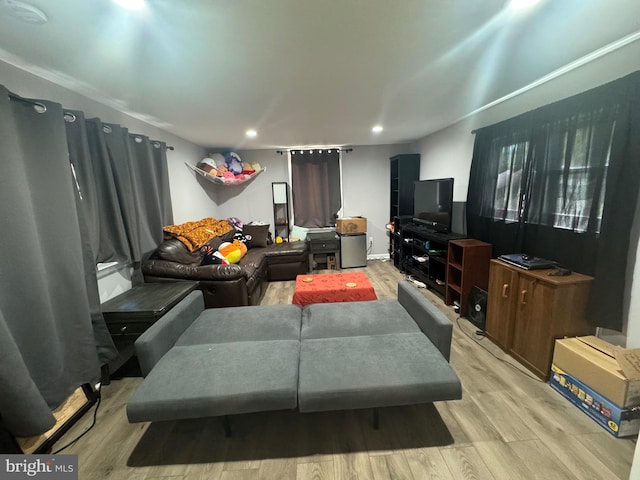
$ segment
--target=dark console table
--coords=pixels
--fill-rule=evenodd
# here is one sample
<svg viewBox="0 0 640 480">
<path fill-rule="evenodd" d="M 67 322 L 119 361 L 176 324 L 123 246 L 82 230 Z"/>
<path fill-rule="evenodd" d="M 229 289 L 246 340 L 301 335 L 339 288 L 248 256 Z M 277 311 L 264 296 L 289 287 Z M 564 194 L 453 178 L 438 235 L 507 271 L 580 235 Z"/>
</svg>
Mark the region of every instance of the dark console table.
<svg viewBox="0 0 640 480">
<path fill-rule="evenodd" d="M 110 373 L 116 370 L 135 355 L 134 344 L 135 340 L 148 328 L 188 294 L 198 286 L 197 282 L 168 282 L 166 283 L 151 283 L 138 285 L 118 296 L 102 304 L 102 310 L 105 321 L 118 351 L 118 357 L 102 367 L 101 381 L 105 385 L 110 383 Z"/>
<path fill-rule="evenodd" d="M 409 224 L 401 227 L 400 233 L 397 265 L 400 270 L 411 275 L 417 280 L 422 282 L 428 287 L 437 292 L 444 298 L 445 294 L 447 258 L 450 241 L 466 238 L 462 234 L 437 232 L 419 225 Z"/>
<path fill-rule="evenodd" d="M 340 241 L 339 237 L 335 231 L 330 231 L 328 232 L 322 232 L 308 233 L 306 238 L 309 246 L 309 272 L 313 271 L 315 262 L 314 258 L 316 254 L 335 255 L 336 266 L 340 266 Z"/>
</svg>

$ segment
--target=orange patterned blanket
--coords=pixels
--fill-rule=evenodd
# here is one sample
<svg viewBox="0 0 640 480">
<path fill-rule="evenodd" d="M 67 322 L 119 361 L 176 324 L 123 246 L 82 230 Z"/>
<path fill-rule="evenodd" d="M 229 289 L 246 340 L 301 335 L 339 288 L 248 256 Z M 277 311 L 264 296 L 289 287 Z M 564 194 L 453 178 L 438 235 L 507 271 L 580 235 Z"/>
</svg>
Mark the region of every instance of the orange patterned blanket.
<svg viewBox="0 0 640 480">
<path fill-rule="evenodd" d="M 192 253 L 203 246 L 215 237 L 222 235 L 230 231 L 234 228 L 227 220 L 217 220 L 214 218 L 209 217 L 198 221 L 187 222 L 179 225 L 173 225 L 162 227 L 166 237 L 174 237 L 181 241 Z"/>
</svg>

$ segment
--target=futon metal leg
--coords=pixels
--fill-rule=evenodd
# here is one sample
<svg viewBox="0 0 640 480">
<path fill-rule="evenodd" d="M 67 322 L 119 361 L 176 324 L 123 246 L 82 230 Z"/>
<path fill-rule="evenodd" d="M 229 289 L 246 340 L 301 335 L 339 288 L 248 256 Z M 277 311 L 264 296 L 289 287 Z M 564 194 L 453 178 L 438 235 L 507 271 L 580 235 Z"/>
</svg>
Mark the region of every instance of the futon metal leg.
<svg viewBox="0 0 640 480">
<path fill-rule="evenodd" d="M 379 412 L 377 408 L 373 408 L 373 428 L 376 430 L 380 429 L 379 428 Z"/>
<path fill-rule="evenodd" d="M 231 437 L 231 431 L 229 419 L 227 415 L 224 415 L 223 418 L 223 424 L 225 435 L 227 438 Z"/>
</svg>

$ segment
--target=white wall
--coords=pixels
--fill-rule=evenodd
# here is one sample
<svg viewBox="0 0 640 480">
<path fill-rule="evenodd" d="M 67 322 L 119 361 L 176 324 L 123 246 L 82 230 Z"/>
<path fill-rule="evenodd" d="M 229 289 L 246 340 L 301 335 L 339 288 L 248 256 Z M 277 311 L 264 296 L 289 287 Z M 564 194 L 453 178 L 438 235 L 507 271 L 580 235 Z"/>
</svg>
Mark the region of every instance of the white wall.
<svg viewBox="0 0 640 480">
<path fill-rule="evenodd" d="M 418 151 L 421 155 L 421 178 L 454 177 L 454 201 L 466 201 L 474 140 L 473 129 L 495 123 L 563 98 L 597 86 L 620 77 L 634 70 L 624 70 L 617 74 L 609 70 L 597 74 L 592 70 L 599 62 L 593 62 L 579 71 L 575 71 L 539 88 L 543 91 L 530 92 L 492 108 L 473 117 L 468 118 L 418 141 Z M 626 346 L 631 347 L 640 347 L 640 262 L 636 262 L 636 258 L 640 256 L 640 245 L 637 240 L 640 235 L 640 205 L 636 212 L 635 224 L 631 235 L 631 242 L 625 301 L 627 314 L 623 320 L 623 331 L 626 335 Z"/>
<path fill-rule="evenodd" d="M 46 99 L 62 104 L 65 108 L 83 111 L 87 118 L 99 117 L 103 122 L 116 123 L 128 128 L 130 132 L 146 135 L 153 139 L 165 142 L 175 148 L 167 151 L 171 194 L 175 222 L 180 223 L 196 215 L 210 211 L 208 196 L 200 189 L 193 189 L 189 195 L 182 194 L 194 183 L 193 175 L 185 165 L 186 161 L 194 166 L 203 156 L 203 149 L 196 145 L 157 127 L 109 107 L 3 62 L 0 62 L 0 83 L 12 92 L 24 97 Z"/>
<path fill-rule="evenodd" d="M 415 146 L 408 145 L 355 146 L 351 152 L 343 154 L 342 160 L 343 186 L 343 216 L 362 216 L 367 218 L 367 236 L 373 239 L 373 245 L 369 255 L 377 257 L 388 255 L 389 245 L 389 238 L 385 226 L 391 221 L 389 217 L 390 205 L 390 157 L 397 154 L 410 153 L 416 153 Z"/>
<path fill-rule="evenodd" d="M 224 187 L 209 182 L 194 174 L 185 164 L 195 165 L 206 155 L 202 148 L 168 132 L 3 62 L 0 62 L 0 83 L 14 93 L 27 98 L 41 98 L 61 103 L 65 108 L 83 110 L 88 118 L 99 117 L 106 122 L 120 124 L 128 128 L 130 132 L 143 134 L 171 145 L 175 149 L 167 151 L 171 195 L 175 224 L 211 216 L 217 218 L 237 217 L 244 221 L 260 221 L 273 224 L 271 182 L 289 181 L 286 153 L 280 156 L 275 150 L 250 150 L 237 152 L 243 160 L 260 163 L 267 170 L 249 183 L 240 186 Z M 350 153 L 343 154 L 343 170 L 344 216 L 359 215 L 368 217 L 368 236 L 375 238 L 371 255 L 384 255 L 388 253 L 388 237 L 384 226 L 388 223 L 389 199 L 389 158 L 395 154 L 416 152 L 415 145 L 354 146 Z M 121 270 L 109 270 L 99 281 L 101 297 L 105 301 L 130 287 L 130 275 Z"/>
<path fill-rule="evenodd" d="M 420 178 L 454 177 L 454 201 L 465 201 L 473 146 L 472 129 L 500 121 L 617 78 L 640 68 L 640 45 L 632 44 L 536 88 L 424 138 L 410 145 L 354 146 L 352 152 L 344 155 L 343 171 L 344 215 L 361 215 L 368 218 L 369 235 L 374 237 L 373 255 L 388 254 L 388 239 L 385 229 L 389 206 L 389 157 L 401 153 L 420 153 L 422 157 Z M 132 132 L 144 134 L 173 146 L 176 150 L 167 152 L 171 194 L 175 224 L 210 216 L 221 218 L 234 216 L 246 221 L 256 220 L 272 224 L 271 181 L 288 181 L 286 155 L 279 155 L 273 150 L 244 151 L 238 152 L 245 161 L 257 161 L 267 167 L 267 171 L 247 185 L 235 187 L 220 187 L 198 178 L 184 163 L 195 165 L 204 155 L 202 148 L 161 129 L 106 106 L 0 61 L 0 83 L 16 94 L 26 97 L 41 98 L 58 102 L 67 108 L 82 110 L 89 117 L 99 116 L 103 121 L 124 125 Z M 636 319 L 627 326 L 628 345 L 640 346 L 640 295 L 634 295 L 629 281 L 629 318 Z M 640 280 L 640 267 L 630 268 L 629 276 Z M 115 292 L 120 288 L 120 282 L 109 288 Z"/>
<path fill-rule="evenodd" d="M 445 178 L 454 177 L 454 202 L 466 202 L 471 161 L 473 150 L 474 139 L 469 122 L 463 121 L 429 136 L 417 142 L 418 151 L 421 155 L 420 179 Z"/>
<path fill-rule="evenodd" d="M 365 216 L 368 221 L 368 236 L 374 238 L 373 247 L 370 254 L 378 256 L 388 254 L 388 237 L 384 226 L 388 223 L 389 201 L 389 157 L 401 153 L 415 153 L 415 147 L 408 145 L 383 145 L 379 146 L 355 146 L 350 153 L 343 153 L 342 159 L 343 171 L 343 216 Z M 206 191 L 214 207 L 217 218 L 237 217 L 243 221 L 260 221 L 273 225 L 271 182 L 289 182 L 287 153 L 280 155 L 275 150 L 258 150 L 236 151 L 243 161 L 258 162 L 267 169 L 264 173 L 245 186 L 226 187 L 209 183 L 205 181 L 199 187 Z M 188 195 L 188 190 L 184 190 L 184 195 Z M 189 189 L 195 188 L 190 184 Z"/>
<path fill-rule="evenodd" d="M 233 186 L 227 186 L 216 184 L 203 180 L 194 188 L 201 188 L 207 193 L 215 208 L 216 218 L 223 218 L 236 217 L 245 222 L 256 221 L 270 224 L 273 234 L 273 217 L 272 194 L 271 186 L 272 182 L 288 182 L 287 153 L 281 155 L 274 150 L 260 150 L 236 151 L 242 160 L 250 163 L 257 162 L 266 170 L 251 181 L 244 184 Z"/>
</svg>

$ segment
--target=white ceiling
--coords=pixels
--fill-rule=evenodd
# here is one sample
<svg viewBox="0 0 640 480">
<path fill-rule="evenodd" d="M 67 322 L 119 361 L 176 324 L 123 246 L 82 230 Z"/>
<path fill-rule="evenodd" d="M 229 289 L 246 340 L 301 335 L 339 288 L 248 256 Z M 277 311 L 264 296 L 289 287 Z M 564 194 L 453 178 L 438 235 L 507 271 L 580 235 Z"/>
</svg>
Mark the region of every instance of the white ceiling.
<svg viewBox="0 0 640 480">
<path fill-rule="evenodd" d="M 47 24 L 31 25 L 10 16 L 5 8 L 0 8 L 0 59 L 158 126 L 205 147 L 264 148 L 311 145 L 367 145 L 414 141 L 457 121 L 472 112 L 626 36 L 637 54 L 640 35 L 640 0 L 547 0 L 528 10 L 513 12 L 505 0 L 150 0 L 145 11 L 125 11 L 108 0 L 28 0 L 48 16 Z M 248 128 L 255 128 L 259 135 L 250 141 L 243 134 Z M 370 133 L 374 124 L 383 124 L 384 130 L 379 136 Z M 640 68 L 638 55 L 628 61 Z"/>
</svg>

